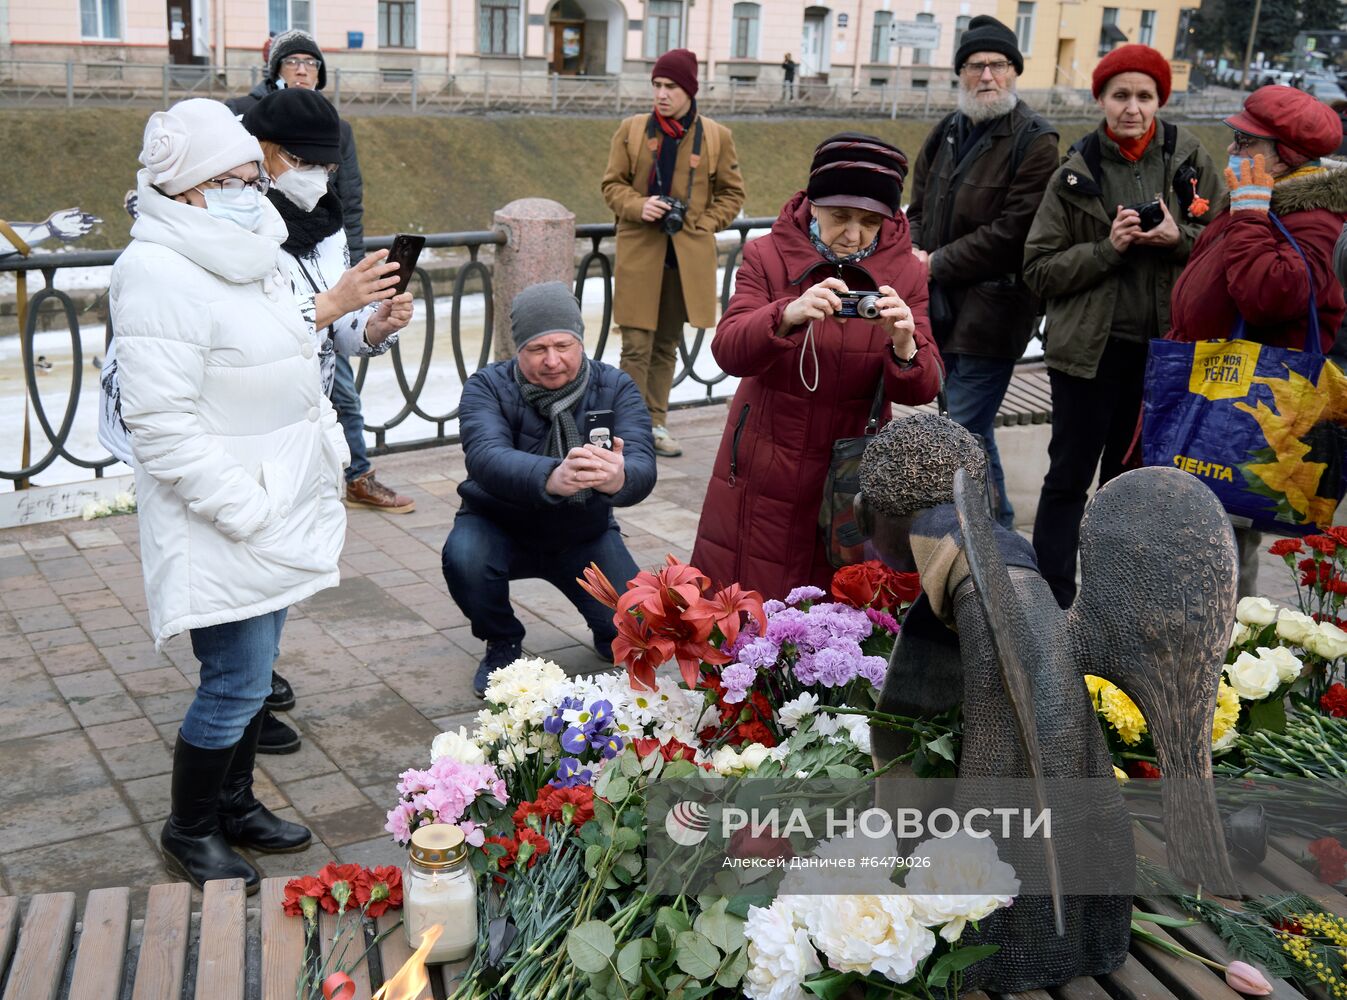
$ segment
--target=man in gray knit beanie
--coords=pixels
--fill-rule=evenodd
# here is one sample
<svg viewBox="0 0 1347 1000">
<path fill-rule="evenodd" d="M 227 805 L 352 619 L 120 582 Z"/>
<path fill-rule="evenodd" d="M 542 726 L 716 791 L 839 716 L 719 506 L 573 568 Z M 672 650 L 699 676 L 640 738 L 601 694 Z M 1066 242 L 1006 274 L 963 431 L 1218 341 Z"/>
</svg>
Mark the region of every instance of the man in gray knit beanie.
<svg viewBox="0 0 1347 1000">
<path fill-rule="evenodd" d="M 524 288 L 513 300 L 510 317 L 516 357 L 481 368 L 467 380 L 459 405 L 460 434 L 467 474 L 458 488 L 462 503 L 442 552 L 442 568 L 451 595 L 472 625 L 472 634 L 487 644 L 473 681 L 476 694 L 484 696 L 491 673 L 521 657 L 525 629 L 511 607 L 509 581 L 536 577 L 553 583 L 576 606 L 589 626 L 598 656 L 613 663 L 614 613 L 580 588 L 576 580 L 592 562 L 621 590 L 638 570 L 622 539 L 612 510 L 643 501 L 656 483 L 655 455 L 649 414 L 635 382 L 618 368 L 586 357 L 581 309 L 568 284 L 552 281 Z M 604 447 L 590 429 L 605 428 L 612 447 Z"/>
</svg>

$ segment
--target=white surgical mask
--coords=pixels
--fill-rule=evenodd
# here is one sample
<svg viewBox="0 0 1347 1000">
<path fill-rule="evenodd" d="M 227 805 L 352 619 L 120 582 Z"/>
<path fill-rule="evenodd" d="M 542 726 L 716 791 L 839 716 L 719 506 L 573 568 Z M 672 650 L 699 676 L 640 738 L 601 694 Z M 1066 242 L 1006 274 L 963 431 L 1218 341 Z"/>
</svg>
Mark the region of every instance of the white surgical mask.
<svg viewBox="0 0 1347 1000">
<path fill-rule="evenodd" d="M 254 187 L 246 187 L 236 190 L 209 188 L 198 188 L 205 200 L 207 212 L 213 217 L 232 222 L 250 232 L 255 231 L 262 218 L 262 197 Z"/>
<path fill-rule="evenodd" d="M 304 167 L 293 167 L 276 178 L 273 186 L 304 212 L 312 211 L 328 189 L 328 174 L 322 166 L 306 166 Z"/>
</svg>

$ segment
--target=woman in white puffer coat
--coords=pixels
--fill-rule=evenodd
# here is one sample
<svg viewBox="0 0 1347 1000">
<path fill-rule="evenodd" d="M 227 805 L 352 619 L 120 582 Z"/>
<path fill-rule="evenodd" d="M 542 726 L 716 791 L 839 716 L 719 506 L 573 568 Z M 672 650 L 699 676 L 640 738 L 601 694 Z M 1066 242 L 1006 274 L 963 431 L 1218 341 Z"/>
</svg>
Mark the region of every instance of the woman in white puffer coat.
<svg viewBox="0 0 1347 1000">
<path fill-rule="evenodd" d="M 201 667 L 198 690 L 183 722 L 175 746 L 171 814 L 159 838 L 168 869 L 199 886 L 211 878 L 242 878 L 251 893 L 259 883 L 258 873 L 230 844 L 268 853 L 303 849 L 311 839 L 308 829 L 273 816 L 252 794 L 253 756 L 287 607 L 339 581 L 338 560 L 345 539 L 340 472 L 349 455 L 333 410 L 321 389 L 315 333 L 304 321 L 280 255 L 286 226 L 263 196 L 269 181 L 261 171 L 262 149 L 223 104 L 195 98 L 151 115 L 145 131 L 133 241 L 114 265 L 110 293 L 121 419 L 129 433 L 137 486 L 141 553 L 151 628 L 157 644 L 186 629 Z"/>
</svg>

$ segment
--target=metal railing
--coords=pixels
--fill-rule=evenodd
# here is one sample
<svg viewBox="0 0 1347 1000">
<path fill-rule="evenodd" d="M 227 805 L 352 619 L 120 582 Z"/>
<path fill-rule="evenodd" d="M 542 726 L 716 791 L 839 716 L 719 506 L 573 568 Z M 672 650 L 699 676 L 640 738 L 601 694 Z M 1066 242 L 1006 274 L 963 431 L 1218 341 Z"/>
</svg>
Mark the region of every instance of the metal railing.
<svg viewBox="0 0 1347 1000">
<path fill-rule="evenodd" d="M 569 76 L 527 71 L 448 73 L 423 69 L 356 69 L 329 65 L 326 91 L 341 112 L 444 115 L 498 111 L 622 114 L 649 107 L 649 80 L 642 76 Z M 229 98 L 247 93 L 260 80 L 260 66 L 194 66 L 123 62 L 40 61 L 5 59 L 0 60 L 0 105 L 19 107 L 143 106 L 160 108 L 189 97 Z M 701 109 L 718 114 L 778 113 L 933 118 L 954 109 L 957 95 L 950 78 L 937 69 L 926 87 L 885 84 L 852 86 L 850 78 L 826 83 L 798 80 L 788 101 L 779 80 L 711 80 L 697 95 Z M 1091 119 L 1100 114 L 1087 88 L 1021 89 L 1026 102 L 1049 117 Z M 1175 94 L 1167 110 L 1196 117 L 1230 114 L 1239 109 L 1242 97 L 1238 92 Z"/>
<path fill-rule="evenodd" d="M 0 469 L 0 480 L 10 480 L 17 489 L 61 459 L 100 478 L 117 461 L 100 448 L 97 455 L 73 453 L 70 440 L 78 421 L 98 422 L 97 405 L 80 406 L 86 364 L 78 312 L 72 296 L 55 285 L 56 274 L 63 269 L 111 266 L 122 251 L 111 250 L 10 257 L 0 261 L 0 273 L 40 273 L 45 285 L 29 297 L 25 320 L 19 334 L 28 404 L 43 442 L 26 450 L 43 452 L 40 457 L 22 459 L 18 469 Z M 424 319 L 424 336 L 419 358 L 408 358 L 400 341 L 387 353 L 402 404 L 390 418 L 364 426 L 375 440 L 369 452 L 374 455 L 456 443 L 457 400 L 446 412 L 434 412 L 422 397 L 435 365 L 446 360 L 435 355 L 437 314 L 435 286 L 426 268 L 418 265 L 414 274 L 420 300 L 416 313 Z M 448 297 L 452 362 L 461 382 L 494 358 L 491 266 L 481 258 L 482 248 L 505 244 L 507 236 L 498 230 L 427 235 L 427 248 L 467 250 L 467 259 L 459 263 Z M 600 278 L 603 294 L 602 318 L 593 357 L 602 361 L 612 328 L 613 256 L 603 243 L 615 235 L 613 224 L 587 224 L 576 226 L 576 240 L 589 247 L 580 258 L 575 277 L 576 294 L 583 304 L 587 279 Z M 46 401 L 62 394 L 49 372 L 39 367 L 35 347 L 40 317 L 54 316 L 63 319 L 70 338 L 70 382 L 65 388 L 64 410 L 56 420 Z M 702 405 L 722 399 L 714 391 L 727 378 L 723 372 L 701 375 L 695 367 L 707 340 L 705 330 L 697 329 L 689 347 L 685 339 L 679 346 L 681 365 L 673 385 L 678 386 L 690 379 L 705 388 L 705 397 L 672 405 L 676 406 Z M 749 232 L 770 227 L 773 218 L 738 219 L 728 229 L 740 238 L 726 250 L 720 294 L 722 310 L 728 302 L 741 253 Z M 463 305 L 470 295 L 483 296 L 481 348 L 472 359 L 465 348 Z M 415 417 L 434 427 L 430 435 L 409 440 L 389 441 L 389 433 Z M 370 359 L 361 358 L 355 367 L 357 391 L 364 388 Z M 367 250 L 389 249 L 393 237 L 381 237 L 366 241 Z M 111 342 L 114 333 L 110 313 L 105 326 L 104 346 Z M 479 288 L 468 289 L 474 277 Z"/>
</svg>

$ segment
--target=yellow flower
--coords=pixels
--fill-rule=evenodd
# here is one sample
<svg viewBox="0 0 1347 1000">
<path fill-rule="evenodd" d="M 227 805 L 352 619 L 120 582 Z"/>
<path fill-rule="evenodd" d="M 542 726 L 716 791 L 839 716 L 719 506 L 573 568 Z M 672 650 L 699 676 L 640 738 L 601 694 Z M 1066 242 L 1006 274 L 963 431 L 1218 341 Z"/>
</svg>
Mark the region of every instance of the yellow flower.
<svg viewBox="0 0 1347 1000">
<path fill-rule="evenodd" d="M 1113 727 L 1123 741 L 1129 745 L 1137 745 L 1146 731 L 1146 722 L 1137 706 L 1120 688 L 1103 679 L 1086 675 L 1086 684 L 1097 709 L 1107 723 Z"/>
<path fill-rule="evenodd" d="M 1222 748 L 1233 741 L 1233 732 L 1239 716 L 1240 708 L 1240 698 L 1234 689 L 1223 678 L 1219 683 L 1212 733 L 1213 749 Z M 1221 742 L 1226 738 L 1229 733 L 1229 738 L 1225 743 Z"/>
<path fill-rule="evenodd" d="M 1120 784 L 1127 783 L 1130 779 L 1128 775 L 1120 768 L 1114 765 L 1113 768 L 1115 778 Z"/>
</svg>

